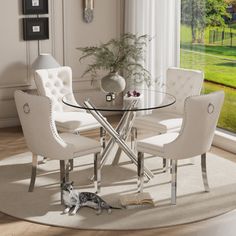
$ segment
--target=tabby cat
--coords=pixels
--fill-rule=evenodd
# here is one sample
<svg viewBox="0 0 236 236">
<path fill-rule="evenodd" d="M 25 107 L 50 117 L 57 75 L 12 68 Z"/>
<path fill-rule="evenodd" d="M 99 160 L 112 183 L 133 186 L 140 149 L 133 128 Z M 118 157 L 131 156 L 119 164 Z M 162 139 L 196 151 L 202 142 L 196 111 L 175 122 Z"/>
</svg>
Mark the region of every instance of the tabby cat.
<svg viewBox="0 0 236 236">
<path fill-rule="evenodd" d="M 70 213 L 71 215 L 75 215 L 76 213 L 81 207 L 86 206 L 96 209 L 97 209 L 97 214 L 101 214 L 102 210 L 106 209 L 109 214 L 110 214 L 112 210 L 110 209 L 122 209 L 120 208 L 112 207 L 96 194 L 91 192 L 81 192 L 74 190 L 73 186 L 73 182 L 69 183 L 66 183 L 62 184 L 62 189 L 63 193 L 62 198 L 63 196 L 63 201 L 66 207 L 64 211 L 62 212 L 65 214 Z"/>
</svg>

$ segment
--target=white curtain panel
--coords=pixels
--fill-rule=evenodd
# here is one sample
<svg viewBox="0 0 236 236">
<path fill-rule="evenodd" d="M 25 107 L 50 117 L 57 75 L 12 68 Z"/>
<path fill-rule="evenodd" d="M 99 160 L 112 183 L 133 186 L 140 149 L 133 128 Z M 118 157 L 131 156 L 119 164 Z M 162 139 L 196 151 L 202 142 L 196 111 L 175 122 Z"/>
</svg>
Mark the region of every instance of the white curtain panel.
<svg viewBox="0 0 236 236">
<path fill-rule="evenodd" d="M 157 82 L 152 85 L 151 89 L 162 89 L 165 82 L 166 72 L 167 68 L 171 66 L 179 66 L 180 44 L 179 36 L 180 26 L 180 0 L 125 0 L 125 32 L 134 33 L 140 35 L 147 34 L 150 39 L 147 50 L 146 57 L 145 66 L 151 73 L 153 81 L 157 80 Z M 141 87 L 145 86 L 143 83 Z M 128 83 L 128 89 L 130 89 Z M 146 99 L 148 95 L 145 95 Z"/>
</svg>

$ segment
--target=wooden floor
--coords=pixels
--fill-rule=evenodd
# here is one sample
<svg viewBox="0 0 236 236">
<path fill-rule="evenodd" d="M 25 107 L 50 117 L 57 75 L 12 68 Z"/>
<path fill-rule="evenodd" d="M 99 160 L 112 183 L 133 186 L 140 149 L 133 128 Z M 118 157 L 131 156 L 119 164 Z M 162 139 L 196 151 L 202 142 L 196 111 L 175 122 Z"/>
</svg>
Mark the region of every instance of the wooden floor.
<svg viewBox="0 0 236 236">
<path fill-rule="evenodd" d="M 68 229 L 64 228 L 47 226 L 38 224 L 31 223 L 17 219 L 7 215 L 0 213 L 0 236 L 32 236 L 36 235 L 45 236 L 72 236 L 76 235 L 83 236 L 95 236 L 106 235 L 104 236 L 112 235 L 116 236 L 117 235 L 127 236 L 131 235 L 142 236 L 162 236 L 166 235 L 171 236 L 234 236 L 236 235 L 236 211 L 234 211 L 208 220 L 190 224 L 153 230 L 135 231 L 99 231 L 77 230 Z M 21 153 L 27 150 L 22 133 L 21 129 L 19 128 L 12 128 L 0 129 L 0 161 L 6 158 L 10 155 Z M 211 150 L 219 155 L 236 161 L 236 155 L 224 151 L 213 147 Z M 98 138 L 98 131 L 94 131 L 90 132 L 84 134 L 89 137 Z M 117 123 L 115 119 L 113 123 Z M 1 188 L 0 193 L 1 195 Z"/>
</svg>

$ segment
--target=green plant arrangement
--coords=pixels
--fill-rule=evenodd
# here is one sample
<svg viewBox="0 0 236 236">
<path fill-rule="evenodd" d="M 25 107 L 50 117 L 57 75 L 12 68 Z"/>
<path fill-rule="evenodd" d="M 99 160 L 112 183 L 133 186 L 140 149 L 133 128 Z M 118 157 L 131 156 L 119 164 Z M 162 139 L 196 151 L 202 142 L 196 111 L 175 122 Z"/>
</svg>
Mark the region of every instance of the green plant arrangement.
<svg viewBox="0 0 236 236">
<path fill-rule="evenodd" d="M 92 63 L 90 63 L 85 71 L 82 76 L 87 74 L 91 74 L 92 82 L 98 75 L 98 71 L 107 71 L 108 75 L 115 74 L 124 75 L 126 81 L 128 80 L 132 80 L 132 83 L 139 83 L 146 82 L 147 86 L 151 86 L 151 76 L 148 70 L 145 69 L 142 63 L 144 62 L 145 54 L 145 49 L 147 45 L 147 35 L 138 36 L 130 33 L 127 33 L 120 36 L 122 37 L 115 39 L 110 39 L 107 43 L 103 43 L 98 46 L 86 47 L 82 47 L 76 48 L 82 52 L 82 55 L 79 60 L 81 61 L 87 58 L 93 57 Z"/>
</svg>

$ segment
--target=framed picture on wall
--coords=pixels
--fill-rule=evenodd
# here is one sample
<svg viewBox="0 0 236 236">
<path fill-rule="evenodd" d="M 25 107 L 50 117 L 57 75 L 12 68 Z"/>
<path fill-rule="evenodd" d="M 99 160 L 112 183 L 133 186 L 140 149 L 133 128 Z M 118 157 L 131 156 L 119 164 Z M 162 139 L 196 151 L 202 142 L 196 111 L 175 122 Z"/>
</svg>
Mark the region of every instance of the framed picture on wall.
<svg viewBox="0 0 236 236">
<path fill-rule="evenodd" d="M 23 39 L 26 40 L 40 40 L 49 39 L 49 29 L 48 18 L 44 18 L 24 18 L 23 21 Z"/>
<path fill-rule="evenodd" d="M 48 12 L 48 0 L 22 0 L 22 4 L 23 14 L 47 14 Z"/>
</svg>

